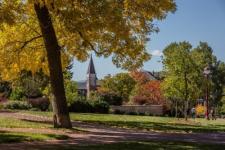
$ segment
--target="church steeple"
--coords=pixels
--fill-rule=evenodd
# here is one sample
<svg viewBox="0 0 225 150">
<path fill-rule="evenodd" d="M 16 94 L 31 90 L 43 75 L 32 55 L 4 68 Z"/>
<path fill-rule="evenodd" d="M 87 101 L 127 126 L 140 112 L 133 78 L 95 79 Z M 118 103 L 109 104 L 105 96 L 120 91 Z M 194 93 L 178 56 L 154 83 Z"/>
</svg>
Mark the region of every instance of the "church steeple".
<svg viewBox="0 0 225 150">
<path fill-rule="evenodd" d="M 91 56 L 89 63 L 88 70 L 87 69 L 87 74 L 96 74 L 94 65 L 92 55 Z"/>
<path fill-rule="evenodd" d="M 91 91 L 95 91 L 97 88 L 97 78 L 94 65 L 92 55 L 91 56 L 87 72 L 87 80 L 86 84 L 87 90 L 87 97 L 89 97 L 91 92 Z"/>
</svg>

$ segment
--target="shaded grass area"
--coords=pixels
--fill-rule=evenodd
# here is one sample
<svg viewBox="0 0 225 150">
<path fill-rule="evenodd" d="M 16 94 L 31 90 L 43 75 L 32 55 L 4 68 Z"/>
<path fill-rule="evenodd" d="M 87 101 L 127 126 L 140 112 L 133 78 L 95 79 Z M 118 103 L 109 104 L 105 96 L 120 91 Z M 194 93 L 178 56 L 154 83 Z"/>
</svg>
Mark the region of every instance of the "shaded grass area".
<svg viewBox="0 0 225 150">
<path fill-rule="evenodd" d="M 37 120 L 21 119 L 14 118 L 5 116 L 0 116 L 0 128 L 27 128 L 40 129 L 44 129 L 61 130 L 67 131 L 83 132 L 87 132 L 81 128 L 75 127 L 74 127 L 71 129 L 65 129 L 55 128 L 54 129 L 53 124 L 50 120 L 49 122 Z M 48 114 L 50 118 L 51 115 L 47 113 L 46 113 L 47 114 Z M 12 113 L 14 113 L 13 110 Z M 44 114 L 44 113 L 42 114 L 43 116 Z"/>
<path fill-rule="evenodd" d="M 7 128 L 49 128 L 53 126 L 50 124 L 38 122 L 35 122 L 17 119 L 13 118 L 5 117 L 0 116 L 0 129 L 1 127 L 4 128 L 2 127 Z"/>
<path fill-rule="evenodd" d="M 32 141 L 42 141 L 47 140 L 60 139 L 58 140 L 63 139 L 68 139 L 68 136 L 64 135 L 48 134 L 31 133 L 25 133 L 9 132 L 2 132 L 1 130 L 0 135 L 0 143 L 5 143 L 22 142 L 27 141 L 31 142 Z"/>
<path fill-rule="evenodd" d="M 191 143 L 171 142 L 121 142 L 123 143 L 118 143 L 101 145 L 97 145 L 79 146 L 75 146 L 77 145 L 71 146 L 73 145 L 67 146 L 53 146 L 46 149 L 48 150 L 202 150 L 222 150 L 224 149 L 223 145 L 215 145 Z"/>
<path fill-rule="evenodd" d="M 135 128 L 139 129 L 152 130 L 168 132 L 221 132 L 225 132 L 225 119 L 210 120 L 210 121 L 207 120 L 202 118 L 192 119 L 188 119 L 190 120 L 186 121 L 183 119 L 179 119 L 168 117 L 141 116 L 125 115 L 106 114 L 76 113 L 70 113 L 70 116 L 72 120 L 77 121 L 81 121 L 85 122 L 102 124 L 119 127 L 128 128 Z M 40 112 L 26 111 L 26 113 L 29 113 L 39 115 L 48 116 L 52 116 L 52 112 Z"/>
</svg>

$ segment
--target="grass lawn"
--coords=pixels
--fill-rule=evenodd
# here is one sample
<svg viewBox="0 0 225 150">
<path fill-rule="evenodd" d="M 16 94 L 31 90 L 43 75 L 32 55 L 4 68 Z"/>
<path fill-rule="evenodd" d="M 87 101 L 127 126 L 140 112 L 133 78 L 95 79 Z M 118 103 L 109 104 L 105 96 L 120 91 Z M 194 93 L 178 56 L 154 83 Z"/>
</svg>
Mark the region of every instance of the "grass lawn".
<svg viewBox="0 0 225 150">
<path fill-rule="evenodd" d="M 52 125 L 44 123 L 32 122 L 27 121 L 23 120 L 16 119 L 14 118 L 4 117 L 0 116 L 0 128 L 52 128 Z"/>
<path fill-rule="evenodd" d="M 225 119 L 209 120 L 209 121 L 205 119 L 201 118 L 195 119 L 188 119 L 190 120 L 186 121 L 183 119 L 179 119 L 168 117 L 161 117 L 143 116 L 123 115 L 105 114 L 101 114 L 81 113 L 70 113 L 70 115 L 71 119 L 75 121 L 79 121 L 95 123 L 104 124 L 108 125 L 113 126 L 128 128 L 135 128 L 149 130 L 161 131 L 172 132 L 219 132 L 225 132 Z M 53 113 L 49 112 L 24 111 L 26 112 L 24 113 L 29 113 L 39 115 L 47 116 L 51 117 Z"/>
<path fill-rule="evenodd" d="M 65 135 L 48 134 L 31 133 L 24 133 L 10 132 L 6 132 L 0 131 L 0 143 L 6 143 L 19 142 L 30 141 L 28 142 L 33 141 L 41 141 L 55 139 L 66 139 L 69 137 Z"/>
<path fill-rule="evenodd" d="M 56 146 L 58 147 L 53 146 L 46 149 L 47 150 L 200 150 L 198 149 L 205 150 L 223 150 L 224 148 L 223 146 L 219 145 L 200 144 L 189 143 L 171 142 L 151 142 L 147 141 L 149 142 L 126 142 L 110 144 L 100 145 L 79 146 L 75 145 L 65 146 Z"/>
<path fill-rule="evenodd" d="M 187 122 L 183 119 L 178 120 L 174 118 L 164 117 L 138 116 L 124 115 L 102 114 L 97 114 L 71 113 L 70 115 L 72 120 L 79 121 L 95 123 L 104 124 L 121 127 L 130 128 L 135 128 L 151 130 L 166 131 L 172 132 L 177 131 L 207 132 L 217 131 L 215 132 L 225 131 L 225 120 L 221 119 L 214 121 L 208 121 L 204 119 L 190 119 Z M 72 145 L 46 145 L 46 150 L 106 150 L 146 150 L 168 150 L 172 149 L 179 150 L 194 149 L 215 150 L 224 149 L 224 146 L 220 145 L 214 144 L 186 143 L 182 142 L 160 142 L 146 141 L 140 142 L 135 141 L 131 142 L 125 142 L 109 144 L 91 145 L 84 146 Z M 53 134 L 37 133 L 31 133 L 23 132 L 25 133 L 15 132 L 5 132 L 0 130 L 0 143 L 22 142 L 27 141 L 39 141 L 55 139 L 67 139 L 69 136 Z M 0 116 L 0 128 L 35 128 L 33 129 L 42 128 L 51 128 L 52 130 L 52 125 L 44 123 L 34 122 L 12 118 Z M 23 113 L 27 113 L 51 117 L 53 113 L 49 112 L 25 111 L 20 111 Z"/>
<path fill-rule="evenodd" d="M 55 139 L 66 139 L 69 137 L 64 135 L 50 134 L 33 133 L 23 132 L 6 132 L 3 130 L 1 130 L 1 128 L 32 128 L 34 129 L 53 128 L 51 124 L 42 123 L 34 122 L 27 121 L 13 118 L 5 117 L 0 116 L 0 139 L 0 143 L 6 143 L 30 141 L 39 141 Z M 23 129 L 25 130 L 27 129 Z"/>
</svg>

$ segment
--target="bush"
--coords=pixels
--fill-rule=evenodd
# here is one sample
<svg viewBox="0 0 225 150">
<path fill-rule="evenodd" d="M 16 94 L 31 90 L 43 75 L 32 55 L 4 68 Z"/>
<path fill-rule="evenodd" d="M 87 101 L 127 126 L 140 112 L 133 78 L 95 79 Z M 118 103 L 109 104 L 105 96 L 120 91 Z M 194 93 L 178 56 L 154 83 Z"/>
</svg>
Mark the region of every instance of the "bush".
<svg viewBox="0 0 225 150">
<path fill-rule="evenodd" d="M 73 112 L 90 113 L 108 113 L 109 111 L 109 104 L 107 102 L 98 100 L 90 101 L 90 100 L 88 101 L 84 99 L 78 98 L 80 99 L 75 100 L 71 105 L 69 108 L 69 111 Z"/>
<path fill-rule="evenodd" d="M 30 111 L 42 111 L 38 108 L 31 108 Z"/>
<path fill-rule="evenodd" d="M 12 100 L 20 100 L 24 99 L 24 95 L 25 95 L 23 90 L 21 89 L 23 88 L 15 87 L 17 88 L 13 89 L 10 95 L 9 99 Z"/>
<path fill-rule="evenodd" d="M 39 110 L 45 111 L 49 108 L 50 102 L 48 98 L 46 97 L 41 97 L 37 98 L 29 99 L 27 100 L 30 105 L 34 108 L 41 109 Z"/>
<path fill-rule="evenodd" d="M 138 115 L 138 113 L 136 112 L 129 112 L 124 114 L 128 115 Z"/>
<path fill-rule="evenodd" d="M 117 109 L 112 112 L 112 113 L 117 114 L 125 114 L 125 112 Z"/>
<path fill-rule="evenodd" d="M 220 109 L 220 113 L 223 115 L 225 115 L 225 104 L 223 104 Z"/>
<path fill-rule="evenodd" d="M 145 96 L 133 96 L 132 98 L 132 102 L 135 104 L 142 105 L 146 104 L 148 102 L 148 98 Z"/>
<path fill-rule="evenodd" d="M 122 97 L 117 95 L 118 94 L 112 93 L 100 93 L 100 95 L 99 95 L 101 100 L 106 102 L 110 105 L 122 105 L 123 99 L 122 101 Z"/>
<path fill-rule="evenodd" d="M 31 108 L 32 106 L 26 102 L 24 101 L 10 101 L 4 104 L 4 109 L 14 109 L 27 110 Z"/>
<path fill-rule="evenodd" d="M 109 111 L 109 104 L 107 102 L 103 101 L 98 100 L 100 101 L 95 101 L 91 102 L 92 104 L 92 106 L 93 112 L 100 113 L 108 113 Z"/>
<path fill-rule="evenodd" d="M 77 99 L 79 100 L 75 100 L 69 107 L 69 111 L 74 112 L 82 112 L 83 113 L 92 112 L 92 105 L 87 101 L 83 99 L 84 100 L 80 99 Z"/>
<path fill-rule="evenodd" d="M 1 102 L 0 105 L 0 110 L 4 108 L 4 106 Z"/>
<path fill-rule="evenodd" d="M 92 92 L 90 98 L 91 101 L 102 101 L 106 102 L 110 105 L 122 105 L 123 100 L 122 97 L 117 94 L 113 92 Z"/>
</svg>

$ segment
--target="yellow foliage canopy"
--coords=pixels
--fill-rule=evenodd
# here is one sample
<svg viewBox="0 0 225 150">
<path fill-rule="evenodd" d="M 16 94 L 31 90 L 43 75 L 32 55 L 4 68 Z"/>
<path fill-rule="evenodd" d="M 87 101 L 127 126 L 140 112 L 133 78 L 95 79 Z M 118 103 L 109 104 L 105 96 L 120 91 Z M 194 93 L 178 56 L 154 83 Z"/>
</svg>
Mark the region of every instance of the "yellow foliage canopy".
<svg viewBox="0 0 225 150">
<path fill-rule="evenodd" d="M 151 58 L 145 47 L 146 43 L 151 32 L 157 31 L 152 22 L 155 19 L 164 19 L 167 13 L 175 11 L 176 6 L 174 0 L 161 0 L 159 1 L 147 0 L 77 0 L 0 0 L 0 66 L 1 76 L 7 79 L 12 79 L 23 69 L 31 70 L 34 72 L 42 68 L 48 74 L 48 67 L 45 49 L 37 18 L 34 12 L 34 3 L 38 3 L 45 6 L 49 9 L 62 54 L 63 67 L 65 68 L 73 58 L 83 61 L 86 60 L 92 50 L 99 56 L 107 57 L 113 54 L 112 61 L 117 67 L 121 67 L 125 69 L 133 69 L 142 66 L 143 62 Z"/>
</svg>

